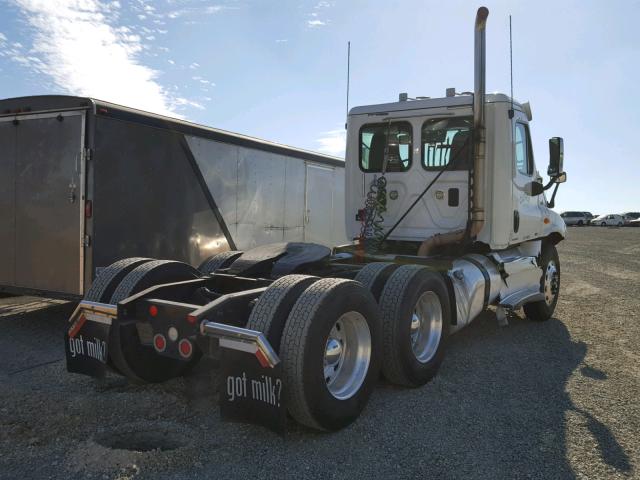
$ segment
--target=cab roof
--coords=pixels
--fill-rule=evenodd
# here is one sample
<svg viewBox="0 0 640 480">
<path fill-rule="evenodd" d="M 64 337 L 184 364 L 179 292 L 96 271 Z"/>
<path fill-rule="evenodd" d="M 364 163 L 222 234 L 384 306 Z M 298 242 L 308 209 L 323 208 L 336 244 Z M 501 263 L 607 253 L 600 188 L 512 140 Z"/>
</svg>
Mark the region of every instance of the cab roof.
<svg viewBox="0 0 640 480">
<path fill-rule="evenodd" d="M 349 115 L 356 115 L 377 114 L 401 111 L 419 110 L 433 108 L 449 107 L 453 108 L 467 106 L 471 107 L 473 103 L 473 95 L 460 95 L 454 97 L 430 98 L 404 101 L 355 107 L 349 111 Z M 486 94 L 486 103 L 493 103 L 511 103 L 511 98 L 507 95 L 500 93 Z M 519 102 L 514 101 L 513 105 L 515 109 L 522 111 L 522 108 Z"/>
</svg>

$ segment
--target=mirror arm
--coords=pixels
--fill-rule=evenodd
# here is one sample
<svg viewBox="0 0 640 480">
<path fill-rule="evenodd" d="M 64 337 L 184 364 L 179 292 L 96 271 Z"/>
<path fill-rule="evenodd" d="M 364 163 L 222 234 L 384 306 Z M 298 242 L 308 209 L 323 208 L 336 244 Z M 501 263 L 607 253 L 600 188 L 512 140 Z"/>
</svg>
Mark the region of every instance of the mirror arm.
<svg viewBox="0 0 640 480">
<path fill-rule="evenodd" d="M 543 190 L 544 191 L 548 190 L 555 182 L 555 178 L 557 177 L 552 177 L 546 185 L 544 185 Z M 555 191 L 554 194 L 555 196 Z M 557 183 L 556 185 L 558 185 Z"/>
<path fill-rule="evenodd" d="M 547 203 L 547 207 L 550 208 L 554 208 L 555 204 L 555 197 L 558 190 L 558 188 L 560 184 L 556 183 L 556 185 L 550 200 Z M 549 186 L 551 183 L 550 181 L 550 183 Z"/>
</svg>

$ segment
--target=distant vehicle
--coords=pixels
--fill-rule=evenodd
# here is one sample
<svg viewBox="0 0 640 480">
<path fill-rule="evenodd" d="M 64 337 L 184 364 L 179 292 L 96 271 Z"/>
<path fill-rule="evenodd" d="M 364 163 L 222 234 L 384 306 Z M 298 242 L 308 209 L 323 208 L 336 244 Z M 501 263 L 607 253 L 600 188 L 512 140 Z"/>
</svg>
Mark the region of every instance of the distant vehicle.
<svg viewBox="0 0 640 480">
<path fill-rule="evenodd" d="M 560 215 L 564 220 L 565 224 L 568 226 L 583 226 L 589 224 L 589 219 L 585 213 L 586 212 L 572 211 L 564 212 Z"/>
<path fill-rule="evenodd" d="M 591 221 L 591 220 L 595 218 L 597 216 L 589 212 L 583 212 L 587 220 L 587 226 Z"/>
<path fill-rule="evenodd" d="M 639 219 L 631 220 L 627 225 L 627 226 L 634 227 L 640 227 L 640 217 Z"/>
<path fill-rule="evenodd" d="M 622 214 L 624 220 L 624 224 L 629 226 L 631 222 L 635 220 L 640 220 L 640 212 L 627 212 Z"/>
<path fill-rule="evenodd" d="M 622 215 L 616 214 L 608 214 L 606 215 L 602 215 L 592 220 L 591 223 L 592 225 L 601 226 L 624 226 L 624 219 Z"/>
</svg>

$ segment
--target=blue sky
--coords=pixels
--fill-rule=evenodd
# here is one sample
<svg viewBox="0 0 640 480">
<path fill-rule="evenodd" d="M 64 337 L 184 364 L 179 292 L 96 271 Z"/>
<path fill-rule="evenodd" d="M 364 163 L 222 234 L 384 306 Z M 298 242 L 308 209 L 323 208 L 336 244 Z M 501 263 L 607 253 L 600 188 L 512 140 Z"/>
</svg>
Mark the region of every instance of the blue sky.
<svg viewBox="0 0 640 480">
<path fill-rule="evenodd" d="M 346 42 L 352 41 L 351 106 L 393 101 L 401 91 L 412 96 L 443 96 L 447 86 L 469 91 L 473 85 L 473 21 L 478 4 L 466 1 L 399 0 L 395 1 L 272 1 L 126 0 L 99 2 L 95 0 L 0 0 L 0 97 L 58 93 L 88 95 L 290 145 L 342 156 L 344 149 Z M 640 1 L 484 2 L 490 10 L 487 38 L 487 90 L 509 92 L 508 15 L 513 15 L 515 98 L 531 102 L 533 113 L 532 133 L 538 168 L 546 172 L 549 136 L 562 136 L 565 140 L 565 166 L 569 180 L 560 187 L 557 210 L 589 210 L 597 214 L 640 209 L 640 155 L 637 143 L 639 99 L 635 91 L 640 75 Z"/>
</svg>

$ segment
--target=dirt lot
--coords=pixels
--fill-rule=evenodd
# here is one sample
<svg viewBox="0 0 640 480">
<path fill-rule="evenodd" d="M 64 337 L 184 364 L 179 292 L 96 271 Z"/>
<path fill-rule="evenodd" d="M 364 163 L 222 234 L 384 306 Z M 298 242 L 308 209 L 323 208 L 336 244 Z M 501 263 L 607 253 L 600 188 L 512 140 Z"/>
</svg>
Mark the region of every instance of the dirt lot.
<svg viewBox="0 0 640 480">
<path fill-rule="evenodd" d="M 152 386 L 133 386 L 115 375 L 100 381 L 65 373 L 62 333 L 73 305 L 30 298 L 0 298 L 0 478 L 226 478 L 230 477 L 351 478 L 613 478 L 640 478 L 640 229 L 570 228 L 569 237 L 559 248 L 563 271 L 561 299 L 554 319 L 540 325 L 515 317 L 506 328 L 498 328 L 493 312 L 486 314 L 455 336 L 440 374 L 431 384 L 416 390 L 401 389 L 382 383 L 358 422 L 336 434 L 319 434 L 294 426 L 286 440 L 256 426 L 221 423 L 217 406 L 216 377 L 211 365 L 203 363 L 190 377 Z"/>
</svg>

